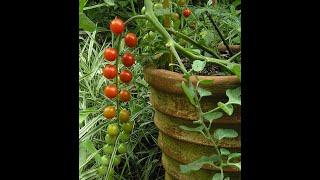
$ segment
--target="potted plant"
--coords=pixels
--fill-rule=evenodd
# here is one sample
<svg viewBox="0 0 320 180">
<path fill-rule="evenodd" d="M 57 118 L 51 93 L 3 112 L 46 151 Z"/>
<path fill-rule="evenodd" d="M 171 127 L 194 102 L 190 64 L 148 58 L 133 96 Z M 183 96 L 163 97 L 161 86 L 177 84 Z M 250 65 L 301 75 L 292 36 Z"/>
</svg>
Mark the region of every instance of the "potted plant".
<svg viewBox="0 0 320 180">
<path fill-rule="evenodd" d="M 164 167 L 166 171 L 166 179 L 223 179 L 226 177 L 233 179 L 240 179 L 240 136 L 241 131 L 240 126 L 241 123 L 240 116 L 241 93 L 240 84 L 241 79 L 240 64 L 233 60 L 239 55 L 239 53 L 227 60 L 223 60 L 213 57 L 204 56 L 188 50 L 176 42 L 169 33 L 178 36 L 198 48 L 212 55 L 217 56 L 211 50 L 187 37 L 183 34 L 173 29 L 165 29 L 158 20 L 152 9 L 152 2 L 149 0 L 145 0 L 146 13 L 144 17 L 156 28 L 154 30 L 160 33 L 172 55 L 178 63 L 173 66 L 179 67 L 182 73 L 174 72 L 169 70 L 159 69 L 151 65 L 146 66 L 144 73 L 145 80 L 149 83 L 151 91 L 150 99 L 152 104 L 156 111 L 154 121 L 159 130 L 158 142 L 163 152 L 162 161 Z M 203 70 L 206 65 L 211 64 L 218 65 L 231 74 L 223 76 L 203 76 L 193 75 Z M 191 69 L 187 70 L 179 54 L 187 58 L 192 62 Z M 185 6 L 182 14 L 189 16 L 185 11 Z"/>
<path fill-rule="evenodd" d="M 139 42 L 144 43 L 156 42 L 158 47 L 146 46 L 140 57 L 142 63 L 148 62 L 144 69 L 145 80 L 149 83 L 151 92 L 150 99 L 155 111 L 154 121 L 159 130 L 158 143 L 163 152 L 162 162 L 166 172 L 165 179 L 212 179 L 217 180 L 230 179 L 240 179 L 241 161 L 240 144 L 241 122 L 240 118 L 241 92 L 241 61 L 238 53 L 227 59 L 222 58 L 210 48 L 192 39 L 184 33 L 182 27 L 187 24 L 192 28 L 197 29 L 197 23 L 189 22 L 187 18 L 194 16 L 192 11 L 187 7 L 187 3 L 183 5 L 179 5 L 176 9 L 180 11 L 183 17 L 171 12 L 168 8 L 170 4 L 168 0 L 163 1 L 163 5 L 155 4 L 150 0 L 144 0 L 145 9 L 143 14 L 134 16 L 128 19 L 125 25 L 136 19 L 138 23 L 145 23 L 145 27 L 150 27 L 150 31 Z M 209 67 L 214 75 L 200 74 Z M 150 55 L 150 51 L 156 47 L 159 53 Z M 193 48 L 184 47 L 183 43 L 191 43 Z"/>
</svg>

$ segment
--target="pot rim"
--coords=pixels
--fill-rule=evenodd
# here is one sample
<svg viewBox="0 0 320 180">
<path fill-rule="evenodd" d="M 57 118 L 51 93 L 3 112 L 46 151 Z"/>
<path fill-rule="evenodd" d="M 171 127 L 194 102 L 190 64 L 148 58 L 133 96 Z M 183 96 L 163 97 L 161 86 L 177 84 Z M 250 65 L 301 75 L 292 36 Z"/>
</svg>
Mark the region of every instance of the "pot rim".
<svg viewBox="0 0 320 180">
<path fill-rule="evenodd" d="M 183 94 L 181 87 L 177 85 L 183 81 L 185 81 L 182 73 L 173 72 L 168 70 L 156 68 L 154 65 L 149 65 L 144 67 L 143 71 L 145 76 L 145 80 L 155 89 L 170 93 Z M 200 87 L 210 90 L 214 87 L 219 89 L 221 90 L 217 92 L 213 91 L 213 92 L 218 94 L 221 93 L 225 94 L 225 89 L 236 87 L 241 85 L 241 81 L 239 80 L 237 76 L 233 75 L 227 76 L 196 76 L 194 75 L 190 77 L 190 79 L 195 85 L 197 81 L 196 77 L 200 80 L 213 80 L 213 83 L 208 85 L 200 85 Z"/>
</svg>

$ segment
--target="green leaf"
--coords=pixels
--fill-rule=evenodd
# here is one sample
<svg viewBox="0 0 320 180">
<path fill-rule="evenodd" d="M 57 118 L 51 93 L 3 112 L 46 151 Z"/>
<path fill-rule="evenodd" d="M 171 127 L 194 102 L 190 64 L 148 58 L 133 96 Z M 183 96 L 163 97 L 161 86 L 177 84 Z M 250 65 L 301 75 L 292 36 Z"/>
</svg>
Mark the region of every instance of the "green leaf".
<svg viewBox="0 0 320 180">
<path fill-rule="evenodd" d="M 238 134 L 235 130 L 231 129 L 218 129 L 216 130 L 215 130 L 214 134 L 214 138 L 215 138 L 219 140 L 223 139 L 224 138 L 235 138 L 239 135 Z"/>
<path fill-rule="evenodd" d="M 213 94 L 209 91 L 205 89 L 198 87 L 197 90 L 201 98 L 202 97 L 209 96 Z"/>
<path fill-rule="evenodd" d="M 219 157 L 217 155 L 213 155 L 209 157 L 205 156 L 203 156 L 200 158 L 188 164 L 184 165 L 180 165 L 180 171 L 183 173 L 188 173 L 192 171 L 196 171 L 200 169 L 204 164 L 211 164 L 215 162 L 217 162 L 219 161 Z"/>
<path fill-rule="evenodd" d="M 227 95 L 229 99 L 228 103 L 241 105 L 241 87 L 240 87 L 233 89 L 229 89 L 226 91 L 226 95 Z"/>
<path fill-rule="evenodd" d="M 105 3 L 109 6 L 114 6 L 115 5 L 114 0 L 104 0 Z"/>
<path fill-rule="evenodd" d="M 79 12 L 83 12 L 83 9 L 88 1 L 89 0 L 79 0 Z"/>
<path fill-rule="evenodd" d="M 195 60 L 194 62 L 193 60 L 192 68 L 194 71 L 199 72 L 203 70 L 206 64 L 205 61 Z"/>
<path fill-rule="evenodd" d="M 83 13 L 79 13 L 79 24 L 80 28 L 81 28 L 86 31 L 92 32 L 94 31 L 96 27 L 95 23 L 94 23 Z"/>
<path fill-rule="evenodd" d="M 227 66 L 228 69 L 232 72 L 241 80 L 241 65 L 236 63 L 229 63 Z"/>
<path fill-rule="evenodd" d="M 228 161 L 227 159 L 228 162 L 233 159 L 236 158 L 241 157 L 241 153 L 233 153 L 228 156 Z"/>
<path fill-rule="evenodd" d="M 229 163 L 226 165 L 232 166 L 236 166 L 240 171 L 241 169 L 241 162 L 237 162 L 239 163 Z"/>
<path fill-rule="evenodd" d="M 199 84 L 205 85 L 209 85 L 213 84 L 213 80 L 201 80 L 200 79 Z"/>
<path fill-rule="evenodd" d="M 199 126 L 195 128 L 188 127 L 183 125 L 180 125 L 179 127 L 184 130 L 189 131 L 196 132 L 200 132 L 201 133 L 204 128 L 202 125 Z"/>
<path fill-rule="evenodd" d="M 227 104 L 220 102 L 219 101 L 217 105 L 224 111 L 224 112 L 230 116 L 231 116 L 233 112 L 233 108 L 232 104 Z"/>
<path fill-rule="evenodd" d="M 96 154 L 94 156 L 96 162 L 99 163 L 101 158 L 100 154 L 97 153 L 98 150 L 95 147 L 92 141 L 88 140 L 87 140 L 85 141 L 84 141 L 80 144 L 79 149 L 80 147 L 80 151 L 81 153 L 79 155 L 82 163 L 84 163 L 84 162 L 87 158 L 89 156 L 92 154 Z"/>
<path fill-rule="evenodd" d="M 216 173 L 212 178 L 212 180 L 219 180 L 223 179 L 223 175 L 220 173 Z"/>
<path fill-rule="evenodd" d="M 183 81 L 181 85 L 184 92 L 188 98 L 190 103 L 193 105 L 196 105 L 194 98 L 195 98 L 195 94 L 193 90 L 186 85 L 184 81 Z"/>
<path fill-rule="evenodd" d="M 224 148 L 220 148 L 220 151 L 221 155 L 229 155 L 230 153 L 230 151 L 229 150 Z"/>
<path fill-rule="evenodd" d="M 223 115 L 224 114 L 218 111 L 212 111 L 214 112 L 204 113 L 203 115 L 204 119 L 208 120 L 210 123 L 214 120 L 217 119 L 221 118 Z"/>
<path fill-rule="evenodd" d="M 241 0 L 236 0 L 231 4 L 236 7 L 241 4 Z"/>
<path fill-rule="evenodd" d="M 96 110 L 92 108 L 88 108 L 79 112 L 79 124 L 80 124 L 87 119 L 88 116 L 92 113 L 96 111 Z"/>
</svg>

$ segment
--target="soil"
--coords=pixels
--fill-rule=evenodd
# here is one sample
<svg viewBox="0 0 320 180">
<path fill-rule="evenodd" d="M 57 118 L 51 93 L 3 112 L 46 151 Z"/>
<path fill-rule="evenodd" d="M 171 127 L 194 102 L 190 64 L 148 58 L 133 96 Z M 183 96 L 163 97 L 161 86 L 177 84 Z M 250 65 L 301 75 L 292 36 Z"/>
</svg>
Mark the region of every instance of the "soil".
<svg viewBox="0 0 320 180">
<path fill-rule="evenodd" d="M 222 72 L 221 67 L 211 64 L 206 64 L 205 68 L 200 72 L 198 73 L 194 72 L 193 74 L 203 76 L 224 76 L 228 74 Z M 181 58 L 182 62 L 185 66 L 188 71 L 192 68 L 192 61 L 191 61 L 186 58 Z M 174 67 L 174 72 L 182 73 L 182 72 L 179 67 L 175 66 Z"/>
</svg>

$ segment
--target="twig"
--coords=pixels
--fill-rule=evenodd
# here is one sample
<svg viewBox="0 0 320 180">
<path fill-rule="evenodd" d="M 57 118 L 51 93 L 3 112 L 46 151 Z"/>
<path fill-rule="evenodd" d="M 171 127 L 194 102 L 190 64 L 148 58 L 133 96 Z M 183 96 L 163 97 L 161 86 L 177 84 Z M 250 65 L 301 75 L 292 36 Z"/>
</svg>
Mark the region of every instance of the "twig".
<svg viewBox="0 0 320 180">
<path fill-rule="evenodd" d="M 208 11 L 205 11 L 207 15 L 209 18 L 209 19 L 213 25 L 215 29 L 218 33 L 219 36 L 223 42 L 223 43 L 226 47 L 230 55 L 233 56 L 233 54 L 225 40 L 225 39 L 220 31 L 214 22 L 212 18 L 212 17 Z"/>
</svg>

